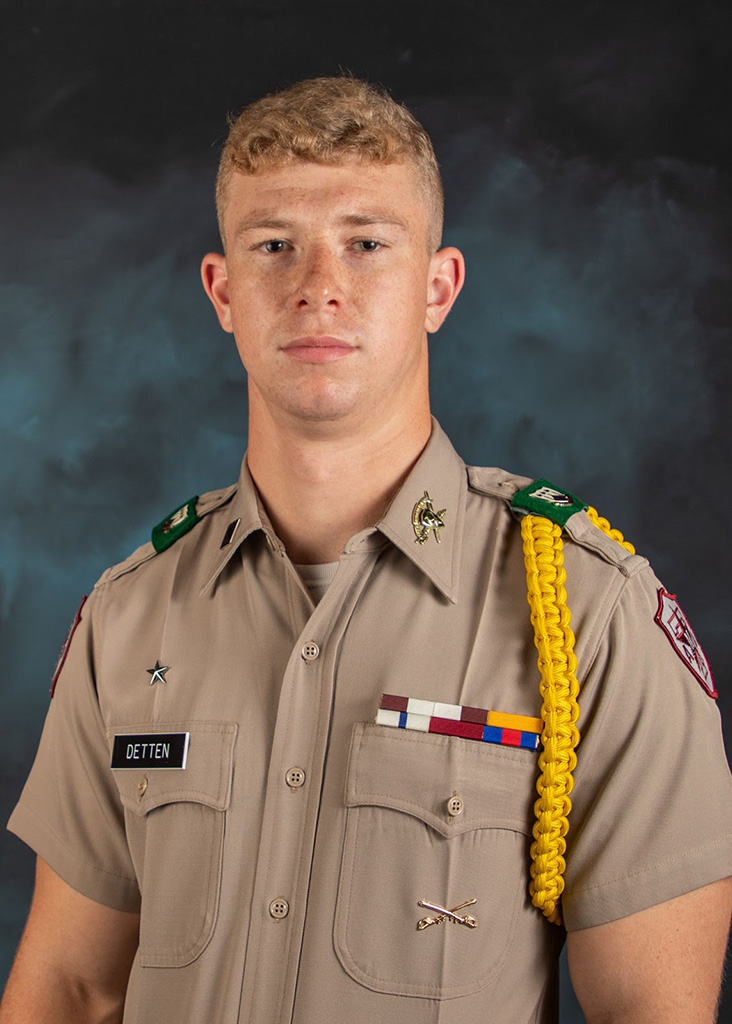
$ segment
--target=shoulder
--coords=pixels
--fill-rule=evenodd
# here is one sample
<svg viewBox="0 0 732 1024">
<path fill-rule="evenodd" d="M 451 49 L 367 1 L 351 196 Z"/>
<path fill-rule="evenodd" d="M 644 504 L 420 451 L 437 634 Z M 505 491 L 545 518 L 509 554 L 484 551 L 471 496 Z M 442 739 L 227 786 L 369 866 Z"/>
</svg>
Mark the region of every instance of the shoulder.
<svg viewBox="0 0 732 1024">
<path fill-rule="evenodd" d="M 95 589 L 98 589 L 136 570 L 160 556 L 183 536 L 195 530 L 204 519 L 228 505 L 236 492 L 237 484 L 228 487 L 211 491 L 189 499 L 170 513 L 152 529 L 151 540 L 137 548 L 124 560 L 108 568 L 98 580 Z"/>
<path fill-rule="evenodd" d="M 533 480 L 528 477 L 511 473 L 499 468 L 467 466 L 468 486 L 471 492 L 503 503 L 507 515 L 513 517 L 518 525 L 521 520 L 530 515 L 559 525 L 569 548 L 576 547 L 588 552 L 617 569 L 623 576 L 631 577 L 648 566 L 648 560 L 637 554 L 630 544 L 591 506 L 573 493 L 543 478 Z"/>
</svg>

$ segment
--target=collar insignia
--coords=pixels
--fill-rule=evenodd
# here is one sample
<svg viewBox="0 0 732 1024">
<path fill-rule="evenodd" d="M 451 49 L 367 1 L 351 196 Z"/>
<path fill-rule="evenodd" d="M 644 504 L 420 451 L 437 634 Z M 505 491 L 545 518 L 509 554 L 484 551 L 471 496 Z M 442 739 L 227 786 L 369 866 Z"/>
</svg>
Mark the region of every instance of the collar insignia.
<svg viewBox="0 0 732 1024">
<path fill-rule="evenodd" d="M 435 511 L 432 500 L 426 490 L 423 497 L 415 504 L 412 514 L 412 522 L 417 542 L 424 545 L 432 531 L 436 541 L 440 542 L 439 530 L 445 526 L 444 519 L 447 509 Z"/>
</svg>

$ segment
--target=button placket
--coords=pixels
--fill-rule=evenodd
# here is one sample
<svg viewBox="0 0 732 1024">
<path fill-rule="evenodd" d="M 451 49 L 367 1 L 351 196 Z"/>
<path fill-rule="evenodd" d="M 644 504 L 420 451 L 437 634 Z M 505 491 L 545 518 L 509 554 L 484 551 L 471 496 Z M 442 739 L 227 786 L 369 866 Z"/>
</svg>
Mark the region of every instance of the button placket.
<svg viewBox="0 0 732 1024">
<path fill-rule="evenodd" d="M 266 928 L 262 933 L 254 920 L 249 941 L 261 947 L 259 956 L 246 962 L 242 984 L 242 1001 L 239 1013 L 239 1024 L 255 1019 L 274 1019 L 281 1010 L 281 1000 L 293 1000 L 297 974 L 298 950 L 302 942 L 309 867 L 302 856 L 306 852 L 310 865 L 314 853 L 319 801 L 311 796 L 320 789 L 329 733 L 329 710 L 335 683 L 331 650 L 338 644 L 370 572 L 364 572 L 355 587 L 352 580 L 369 559 L 352 561 L 349 573 L 343 573 L 319 605 L 306 614 L 294 616 L 294 625 L 302 630 L 282 682 L 271 760 L 278 763 L 277 775 L 269 775 L 263 822 L 263 839 L 257 865 L 256 892 L 268 912 L 263 916 L 269 923 L 276 919 L 269 908 L 281 900 L 288 904 L 286 928 Z M 307 777 L 301 786 L 290 786 L 290 779 L 300 781 L 300 776 L 287 776 L 297 768 Z M 273 974 L 282 970 L 284 989 L 272 983 Z M 287 897 L 271 898 L 273 885 L 288 893 Z M 307 774 L 297 762 L 307 755 Z"/>
</svg>

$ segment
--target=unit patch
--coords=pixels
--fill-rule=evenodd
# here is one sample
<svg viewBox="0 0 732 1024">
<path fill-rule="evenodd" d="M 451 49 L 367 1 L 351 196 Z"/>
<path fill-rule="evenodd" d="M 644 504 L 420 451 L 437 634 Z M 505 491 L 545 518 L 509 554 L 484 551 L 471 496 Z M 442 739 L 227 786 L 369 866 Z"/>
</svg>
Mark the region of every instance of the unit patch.
<svg viewBox="0 0 732 1024">
<path fill-rule="evenodd" d="M 388 694 L 383 694 L 376 718 L 376 724 L 430 733 L 456 736 L 467 739 L 534 750 L 538 750 L 544 721 L 540 718 L 512 714 Z"/>
<path fill-rule="evenodd" d="M 147 770 L 162 769 L 186 769 L 190 732 L 168 734 L 162 733 L 127 735 L 114 735 L 111 769 L 143 769 Z"/>
<path fill-rule="evenodd" d="M 81 620 L 81 616 L 82 610 L 87 599 L 87 595 L 83 596 L 75 617 L 70 627 L 58 658 L 52 679 L 50 691 L 50 698 L 52 699 L 54 695 L 57 683 L 67 657 L 74 634 Z"/>
<path fill-rule="evenodd" d="M 710 665 L 675 595 L 668 593 L 663 587 L 658 590 L 659 604 L 655 620 L 665 633 L 677 654 L 698 681 L 706 693 L 713 698 L 718 697 Z"/>
</svg>

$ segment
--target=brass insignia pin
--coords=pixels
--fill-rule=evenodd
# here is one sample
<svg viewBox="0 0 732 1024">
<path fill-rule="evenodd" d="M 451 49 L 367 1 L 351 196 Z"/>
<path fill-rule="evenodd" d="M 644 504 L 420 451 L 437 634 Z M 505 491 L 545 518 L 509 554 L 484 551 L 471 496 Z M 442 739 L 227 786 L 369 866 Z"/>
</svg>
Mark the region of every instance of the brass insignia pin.
<svg viewBox="0 0 732 1024">
<path fill-rule="evenodd" d="M 465 925 L 473 930 L 477 925 L 477 919 L 471 915 L 461 915 L 456 912 L 476 903 L 478 899 L 472 898 L 449 909 L 425 900 L 418 900 L 418 906 L 437 912 L 437 917 L 425 916 L 417 922 L 417 929 L 422 930 L 445 921 Z"/>
<path fill-rule="evenodd" d="M 415 504 L 412 514 L 412 521 L 417 543 L 424 544 L 427 540 L 431 530 L 438 544 L 440 541 L 439 530 L 445 526 L 444 519 L 447 509 L 435 511 L 432 500 L 426 490 L 423 497 Z"/>
<path fill-rule="evenodd" d="M 151 669 L 145 670 L 151 675 L 150 686 L 157 682 L 168 683 L 163 674 L 169 670 L 169 666 L 161 666 L 159 660 L 156 660 L 155 666 Z"/>
</svg>

